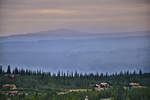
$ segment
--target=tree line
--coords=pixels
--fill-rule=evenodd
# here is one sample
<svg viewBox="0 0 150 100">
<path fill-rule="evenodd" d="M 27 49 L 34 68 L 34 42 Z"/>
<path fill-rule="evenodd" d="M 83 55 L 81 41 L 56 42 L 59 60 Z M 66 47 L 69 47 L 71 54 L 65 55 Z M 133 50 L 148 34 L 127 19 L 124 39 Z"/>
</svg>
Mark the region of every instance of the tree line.
<svg viewBox="0 0 150 100">
<path fill-rule="evenodd" d="M 143 73 L 141 69 L 139 71 L 135 71 L 135 70 L 132 72 L 127 71 L 129 70 L 122 72 L 124 71 L 120 71 L 119 73 L 108 74 L 108 72 L 104 73 L 106 74 L 102 73 L 97 73 L 99 72 L 95 73 L 78 73 L 77 71 L 73 72 L 68 72 L 70 71 L 64 72 L 58 71 L 57 73 L 45 72 L 43 72 L 40 70 L 35 71 L 27 69 L 22 69 L 24 68 L 18 69 L 16 66 L 12 71 L 10 66 L 9 64 L 6 71 L 3 70 L 2 66 L 0 66 L 0 74 L 13 74 L 28 75 L 40 75 L 54 77 L 60 78 L 61 77 L 66 77 L 77 78 L 81 77 L 88 78 L 96 78 L 94 79 L 101 77 L 117 76 L 127 76 L 138 75 L 142 75 Z"/>
</svg>

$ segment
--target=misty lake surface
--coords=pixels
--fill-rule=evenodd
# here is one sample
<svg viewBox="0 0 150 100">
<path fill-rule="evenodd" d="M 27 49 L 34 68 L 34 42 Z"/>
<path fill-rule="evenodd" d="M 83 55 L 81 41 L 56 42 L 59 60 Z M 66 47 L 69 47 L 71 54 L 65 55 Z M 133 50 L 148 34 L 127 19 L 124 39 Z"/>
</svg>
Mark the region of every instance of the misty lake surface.
<svg viewBox="0 0 150 100">
<path fill-rule="evenodd" d="M 22 68 L 35 69 L 33 70 L 39 69 L 39 70 L 55 72 L 59 70 L 62 71 L 74 71 L 76 70 L 80 72 L 115 72 L 123 70 L 132 70 L 130 71 L 142 69 L 146 72 L 150 70 L 150 37 L 148 36 L 134 36 L 124 37 L 120 36 L 116 37 L 112 36 L 95 36 L 89 37 L 91 36 L 88 36 L 84 37 L 19 37 L 0 38 L 0 64 L 5 66 L 5 68 L 7 64 L 10 64 L 12 68 L 17 67 Z"/>
</svg>

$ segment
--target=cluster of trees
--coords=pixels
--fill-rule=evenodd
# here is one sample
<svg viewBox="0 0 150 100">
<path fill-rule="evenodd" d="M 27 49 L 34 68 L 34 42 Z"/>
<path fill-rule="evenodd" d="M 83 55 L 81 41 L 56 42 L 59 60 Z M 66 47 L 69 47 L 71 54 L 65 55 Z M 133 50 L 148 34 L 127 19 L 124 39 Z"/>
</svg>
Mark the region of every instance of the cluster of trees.
<svg viewBox="0 0 150 100">
<path fill-rule="evenodd" d="M 94 84 L 102 82 L 107 82 L 112 86 L 126 86 L 131 82 L 137 82 L 141 84 L 142 85 L 149 86 L 150 78 L 150 73 L 142 73 L 142 72 L 140 69 L 139 72 L 134 71 L 132 73 L 128 71 L 124 72 L 121 71 L 120 73 L 110 74 L 110 76 L 107 72 L 106 74 L 100 73 L 102 74 L 97 73 L 93 74 L 95 73 L 79 73 L 76 71 L 73 73 L 72 71 L 71 73 L 67 72 L 68 73 L 57 71 L 59 72 L 51 74 L 50 72 L 48 72 L 34 71 L 26 69 L 27 70 L 21 69 L 16 68 L 12 70 L 11 69 L 9 65 L 7 69 L 5 72 L 2 68 L 2 65 L 0 68 L 0 73 L 3 77 L 3 74 L 11 74 L 11 73 L 15 74 L 15 81 L 11 79 L 7 79 L 4 77 L 0 78 L 1 83 L 5 84 L 6 83 L 13 83 L 17 85 L 18 87 L 31 88 L 57 89 L 63 89 L 78 88 L 82 88 L 86 89 L 87 88 L 91 88 Z M 23 82 L 27 84 L 25 84 L 21 83 Z"/>
</svg>

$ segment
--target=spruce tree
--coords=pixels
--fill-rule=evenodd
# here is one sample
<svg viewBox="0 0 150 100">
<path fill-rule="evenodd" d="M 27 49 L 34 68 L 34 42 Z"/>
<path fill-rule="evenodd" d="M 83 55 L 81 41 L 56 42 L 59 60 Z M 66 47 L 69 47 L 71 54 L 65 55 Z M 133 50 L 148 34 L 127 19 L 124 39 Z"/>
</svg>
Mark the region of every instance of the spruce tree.
<svg viewBox="0 0 150 100">
<path fill-rule="evenodd" d="M 10 64 L 9 66 L 8 64 L 7 73 L 7 74 L 11 74 Z"/>
<path fill-rule="evenodd" d="M 0 74 L 4 73 L 3 72 L 1 64 L 0 67 Z"/>
<path fill-rule="evenodd" d="M 15 74 L 18 74 L 19 72 L 17 66 L 14 71 Z"/>
<path fill-rule="evenodd" d="M 139 71 L 139 75 L 142 75 L 142 70 L 140 69 Z"/>
</svg>

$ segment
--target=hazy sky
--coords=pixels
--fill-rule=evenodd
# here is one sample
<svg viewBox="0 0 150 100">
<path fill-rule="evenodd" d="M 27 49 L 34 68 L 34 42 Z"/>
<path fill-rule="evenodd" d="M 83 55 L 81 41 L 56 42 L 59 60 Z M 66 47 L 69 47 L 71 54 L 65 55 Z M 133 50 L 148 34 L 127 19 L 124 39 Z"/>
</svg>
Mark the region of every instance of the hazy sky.
<svg viewBox="0 0 150 100">
<path fill-rule="evenodd" d="M 64 28 L 90 32 L 123 32 L 128 31 L 126 32 L 135 31 L 142 31 L 149 30 L 150 28 L 150 0 L 0 0 L 0 35 L 13 34 L 20 34 L 32 32 L 36 32 L 46 30 L 51 30 L 60 29 Z"/>
</svg>

